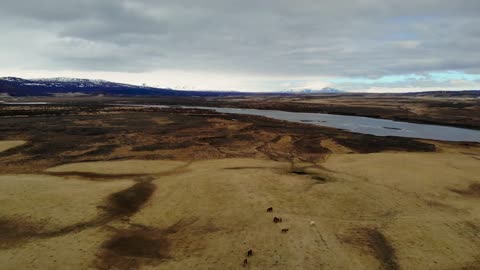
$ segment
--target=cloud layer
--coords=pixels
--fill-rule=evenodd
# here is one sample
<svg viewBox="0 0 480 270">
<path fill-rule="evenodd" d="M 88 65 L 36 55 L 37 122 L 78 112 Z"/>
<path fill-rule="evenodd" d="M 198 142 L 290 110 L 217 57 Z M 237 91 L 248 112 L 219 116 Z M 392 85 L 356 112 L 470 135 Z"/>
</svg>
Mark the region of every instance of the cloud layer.
<svg viewBox="0 0 480 270">
<path fill-rule="evenodd" d="M 326 82 L 333 78 L 366 78 L 374 80 L 386 76 L 410 74 L 427 75 L 434 72 L 454 71 L 480 75 L 480 15 L 480 0 L 441 1 L 437 0 L 411 0 L 395 1 L 373 0 L 341 0 L 331 1 L 303 0 L 291 1 L 287 0 L 265 1 L 187 0 L 165 1 L 143 0 L 130 1 L 112 0 L 47 0 L 41 1 L 3 0 L 0 9 L 0 29 L 3 36 L 0 45 L 0 61 L 4 64 L 3 73 L 12 70 L 40 70 L 52 72 L 70 71 L 83 72 L 108 72 L 120 74 L 133 74 L 153 82 L 153 77 L 164 71 L 174 71 L 205 74 L 220 74 L 240 80 L 248 78 L 259 78 L 259 85 L 274 90 L 284 87 L 286 81 L 303 81 L 307 84 Z M 435 78 L 430 78 L 431 83 L 422 79 L 422 85 L 437 87 Z M 364 84 L 352 82 L 344 87 L 354 90 Z M 250 87 L 251 81 L 243 86 Z"/>
</svg>

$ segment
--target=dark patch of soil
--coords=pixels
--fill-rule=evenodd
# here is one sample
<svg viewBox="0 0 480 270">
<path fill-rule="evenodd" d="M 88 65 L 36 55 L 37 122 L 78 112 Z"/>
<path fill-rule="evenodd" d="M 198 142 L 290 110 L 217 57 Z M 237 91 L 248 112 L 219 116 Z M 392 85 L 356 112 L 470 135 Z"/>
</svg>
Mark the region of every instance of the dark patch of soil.
<svg viewBox="0 0 480 270">
<path fill-rule="evenodd" d="M 302 137 L 294 143 L 296 149 L 300 150 L 302 152 L 312 153 L 319 154 L 325 154 L 330 152 L 328 148 L 321 146 L 321 138 L 315 137 Z"/>
<path fill-rule="evenodd" d="M 253 135 L 249 134 L 231 134 L 227 133 L 225 134 L 220 136 L 216 136 L 204 138 L 199 141 L 202 142 L 207 143 L 212 146 L 217 147 L 222 147 L 227 146 L 233 142 L 239 142 L 243 141 L 247 143 L 250 142 L 255 141 L 255 137 Z"/>
<path fill-rule="evenodd" d="M 127 232 L 116 236 L 112 239 L 108 240 L 103 246 L 107 250 L 111 251 L 120 256 L 128 256 L 148 258 L 165 258 L 168 250 L 169 244 L 167 240 L 159 236 L 153 237 L 148 232 L 142 231 L 135 231 L 133 232 Z"/>
<path fill-rule="evenodd" d="M 106 224 L 111 221 L 112 221 L 112 217 L 103 216 L 99 217 L 89 221 L 76 223 L 59 229 L 45 232 L 38 233 L 36 236 L 38 238 L 46 238 L 57 237 L 65 235 L 76 232 L 79 232 L 89 228 L 101 226 Z"/>
<path fill-rule="evenodd" d="M 83 115 L 86 104 L 76 104 L 65 108 L 60 105 L 40 108 L 31 106 L 14 111 L 19 114 L 23 110 L 45 111 L 70 110 L 68 114 L 40 115 L 29 117 L 5 117 L 0 122 L 0 138 L 7 140 L 14 138 L 29 141 L 24 145 L 0 152 L 0 166 L 4 165 L 7 173 L 20 173 L 40 172 L 50 167 L 67 163 L 82 162 L 92 160 L 135 159 L 163 159 L 166 154 L 158 153 L 140 153 L 133 151 L 123 151 L 117 154 L 115 150 L 120 146 L 125 146 L 135 150 L 152 150 L 155 145 L 155 150 L 172 149 L 182 148 L 197 144 L 196 140 L 190 140 L 192 134 L 199 135 L 204 131 L 213 133 L 217 130 L 209 130 L 209 125 L 206 118 L 177 115 L 169 116 L 176 122 L 161 128 L 151 124 L 151 118 L 156 117 L 164 117 L 167 113 L 157 112 L 146 112 L 142 110 L 132 109 L 128 110 L 98 107 L 98 114 L 90 115 Z M 140 149 L 147 145 L 146 149 Z M 96 124 L 92 125 L 93 120 Z"/>
<path fill-rule="evenodd" d="M 3 249 L 10 248 L 26 241 L 28 241 L 29 238 L 34 237 L 38 234 L 41 228 L 37 225 L 26 222 L 10 220 L 1 218 L 0 221 L 0 250 Z"/>
<path fill-rule="evenodd" d="M 150 145 L 146 145 L 136 146 L 132 148 L 132 151 L 154 151 L 161 150 L 165 148 L 163 145 L 157 144 L 148 144 Z"/>
<path fill-rule="evenodd" d="M 300 175 L 308 175 L 308 173 L 300 169 L 297 169 L 293 170 L 290 172 L 291 174 Z"/>
<path fill-rule="evenodd" d="M 450 189 L 450 191 L 454 192 L 461 195 L 468 197 L 475 197 L 480 198 L 480 184 L 476 183 L 475 184 L 471 184 L 468 188 L 463 190 L 457 189 Z"/>
<path fill-rule="evenodd" d="M 357 246 L 362 249 L 365 249 L 378 260 L 383 270 L 399 270 L 400 268 L 399 264 L 398 264 L 394 248 L 390 242 L 378 229 L 372 228 L 359 228 L 354 230 L 352 235 L 342 239 L 346 243 L 351 244 Z"/>
<path fill-rule="evenodd" d="M 38 239 L 56 237 L 83 230 L 89 228 L 103 225 L 112 220 L 104 216 L 103 216 L 90 221 L 73 224 L 56 230 L 46 231 L 38 224 L 34 224 L 23 221 L 17 220 L 0 219 L 0 249 L 7 249 L 26 243 L 32 239 Z"/>
<path fill-rule="evenodd" d="M 252 169 L 265 169 L 269 167 L 253 166 L 240 166 L 238 167 L 227 167 L 223 169 L 228 170 L 235 170 Z"/>
<path fill-rule="evenodd" d="M 58 229 L 50 231 L 44 231 L 39 224 L 34 224 L 23 221 L 2 219 L 0 221 L 0 249 L 5 248 L 11 248 L 27 242 L 31 239 L 46 238 L 56 237 L 83 230 L 92 227 L 103 225 L 110 221 L 109 219 L 103 217 L 90 221 L 82 222 Z"/>
<path fill-rule="evenodd" d="M 102 249 L 98 256 L 95 266 L 99 269 L 138 269 L 143 264 L 155 264 L 169 258 L 169 249 L 171 244 L 166 237 L 165 233 L 160 230 L 144 229 L 123 230 L 116 233 L 113 237 L 102 244 Z"/>
<path fill-rule="evenodd" d="M 97 147 L 97 149 L 92 150 L 77 156 L 75 157 L 91 156 L 108 155 L 114 152 L 118 145 L 104 145 Z"/>
<path fill-rule="evenodd" d="M 381 263 L 384 269 L 391 270 L 396 270 L 400 269 L 400 268 L 396 261 L 395 251 L 393 247 L 390 243 L 385 237 L 382 233 L 375 229 L 368 229 L 366 232 L 369 238 L 369 246 L 374 252 L 375 256 Z"/>
<path fill-rule="evenodd" d="M 191 219 L 182 219 L 168 227 L 163 229 L 153 228 L 137 224 L 130 224 L 133 228 L 125 230 L 117 230 L 111 238 L 103 243 L 97 257 L 95 265 L 98 269 L 137 269 L 142 265 L 155 265 L 172 258 L 170 251 L 173 241 L 181 243 L 180 236 L 174 236 L 197 221 L 196 217 Z M 207 227 L 211 230 L 213 228 Z"/>
<path fill-rule="evenodd" d="M 453 102 L 432 102 L 427 105 L 430 108 L 442 107 L 459 109 L 463 109 L 469 107 L 473 106 L 472 105 L 471 103 Z"/>
<path fill-rule="evenodd" d="M 465 264 L 457 268 L 451 269 L 452 270 L 480 270 L 480 254 L 477 258 L 472 261 L 468 262 Z"/>
<path fill-rule="evenodd" d="M 118 218 L 131 215 L 140 210 L 143 205 L 147 202 L 155 190 L 155 186 L 150 179 L 145 179 L 124 190 L 111 194 L 107 199 L 107 206 L 102 208 L 107 212 L 90 221 L 76 223 L 59 229 L 48 231 L 41 231 L 38 226 L 24 222 L 0 219 L 0 249 L 5 248 L 10 248 L 16 245 L 24 243 L 33 238 L 48 238 L 62 236 L 70 233 L 77 232 L 90 228 L 104 225 Z"/>
<path fill-rule="evenodd" d="M 136 213 L 148 200 L 155 191 L 156 187 L 151 181 L 143 181 L 137 183 L 129 188 L 112 194 L 109 196 L 107 205 L 106 209 L 110 215 L 115 216 L 121 216 L 130 215 Z"/>
<path fill-rule="evenodd" d="M 332 181 L 328 178 L 323 176 L 317 175 L 313 176 L 312 175 L 312 179 L 318 181 L 320 183 L 325 183 L 330 182 Z"/>
<path fill-rule="evenodd" d="M 321 173 L 308 171 L 306 168 L 294 168 L 290 170 L 289 169 L 288 173 L 296 175 L 305 176 L 307 176 L 316 182 L 313 184 L 324 184 L 329 182 L 333 182 L 334 180 L 330 177 L 326 175 Z"/>
<path fill-rule="evenodd" d="M 413 139 L 397 137 L 390 137 L 388 136 L 384 137 L 369 135 L 361 134 L 357 134 L 354 136 L 345 137 L 341 137 L 333 138 L 336 142 L 357 152 L 362 153 L 368 153 L 379 152 L 389 150 L 401 151 L 416 152 L 432 152 L 436 151 L 435 145 L 418 141 Z"/>
<path fill-rule="evenodd" d="M 142 177 L 148 175 L 146 174 L 104 174 L 89 172 L 78 172 L 73 171 L 69 172 L 48 172 L 49 175 L 66 177 L 71 176 L 77 177 L 84 178 L 88 180 L 111 180 L 129 178 Z"/>
<path fill-rule="evenodd" d="M 341 145 L 360 153 L 369 153 L 387 151 L 389 150 L 415 152 L 433 152 L 437 150 L 434 145 L 409 138 L 395 137 L 384 137 L 348 132 L 336 129 L 282 121 L 270 119 L 258 116 L 240 115 L 235 115 L 239 120 L 246 121 L 253 123 L 252 125 L 242 131 L 248 131 L 263 130 L 281 136 L 293 136 L 299 139 L 294 144 L 297 158 L 307 157 L 302 160 L 310 160 L 309 155 L 320 155 L 330 153 L 329 149 L 321 146 L 321 141 L 330 138 Z"/>
</svg>

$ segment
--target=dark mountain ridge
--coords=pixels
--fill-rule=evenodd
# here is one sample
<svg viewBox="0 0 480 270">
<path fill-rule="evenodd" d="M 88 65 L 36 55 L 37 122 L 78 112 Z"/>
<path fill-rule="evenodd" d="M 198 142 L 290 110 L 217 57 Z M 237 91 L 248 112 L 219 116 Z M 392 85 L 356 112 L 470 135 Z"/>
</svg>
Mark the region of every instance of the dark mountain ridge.
<svg viewBox="0 0 480 270">
<path fill-rule="evenodd" d="M 76 95 L 97 96 L 101 95 L 108 96 L 170 96 L 193 97 L 237 96 L 258 95 L 268 96 L 289 95 L 367 95 L 367 93 L 350 93 L 331 88 L 326 88 L 318 90 L 310 90 L 269 92 L 249 92 L 198 90 L 178 90 L 167 88 L 159 88 L 118 83 L 102 80 L 97 80 L 70 78 L 27 79 L 12 77 L 2 77 L 0 80 L 0 95 L 6 95 L 14 97 L 55 96 L 68 95 L 72 96 Z M 436 91 L 420 92 L 398 93 L 382 93 L 388 95 L 426 96 L 445 97 L 480 97 L 480 90 L 466 90 L 464 91 Z"/>
<path fill-rule="evenodd" d="M 101 80 L 78 79 L 64 78 L 38 79 L 25 79 L 13 77 L 4 77 L 0 79 L 0 94 L 6 94 L 13 97 L 32 96 L 47 96 L 64 95 L 68 94 L 73 95 L 83 95 L 128 96 L 203 96 L 244 95 L 245 93 L 234 92 L 230 91 L 210 91 L 176 90 L 165 88 L 159 88 L 118 83 Z"/>
</svg>

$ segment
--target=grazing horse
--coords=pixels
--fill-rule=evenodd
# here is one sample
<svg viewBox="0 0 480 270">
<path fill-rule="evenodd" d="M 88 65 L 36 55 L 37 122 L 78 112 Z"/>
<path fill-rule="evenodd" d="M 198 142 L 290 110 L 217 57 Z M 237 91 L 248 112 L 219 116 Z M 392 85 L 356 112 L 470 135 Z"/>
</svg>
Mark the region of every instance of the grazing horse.
<svg viewBox="0 0 480 270">
<path fill-rule="evenodd" d="M 246 267 L 248 265 L 248 261 L 246 257 L 243 262 L 243 266 Z"/>
<path fill-rule="evenodd" d="M 290 230 L 286 228 L 287 229 L 282 229 L 281 231 L 282 233 L 286 233 Z"/>
<path fill-rule="evenodd" d="M 253 250 L 251 249 L 247 251 L 247 255 L 248 257 L 253 256 Z"/>
<path fill-rule="evenodd" d="M 267 210 L 267 212 L 273 212 L 273 207 L 269 207 Z"/>
<path fill-rule="evenodd" d="M 274 217 L 273 222 L 276 223 L 282 222 L 282 218 Z"/>
</svg>

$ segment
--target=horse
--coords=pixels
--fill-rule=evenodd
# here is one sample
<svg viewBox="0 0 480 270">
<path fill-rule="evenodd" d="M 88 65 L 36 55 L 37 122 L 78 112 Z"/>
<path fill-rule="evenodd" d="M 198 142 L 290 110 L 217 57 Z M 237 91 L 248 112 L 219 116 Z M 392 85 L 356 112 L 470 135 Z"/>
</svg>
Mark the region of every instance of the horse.
<svg viewBox="0 0 480 270">
<path fill-rule="evenodd" d="M 283 221 L 282 218 L 276 217 L 274 217 L 273 221 L 274 223 L 278 223 Z"/>
</svg>

